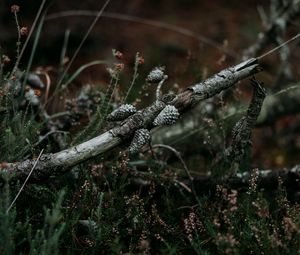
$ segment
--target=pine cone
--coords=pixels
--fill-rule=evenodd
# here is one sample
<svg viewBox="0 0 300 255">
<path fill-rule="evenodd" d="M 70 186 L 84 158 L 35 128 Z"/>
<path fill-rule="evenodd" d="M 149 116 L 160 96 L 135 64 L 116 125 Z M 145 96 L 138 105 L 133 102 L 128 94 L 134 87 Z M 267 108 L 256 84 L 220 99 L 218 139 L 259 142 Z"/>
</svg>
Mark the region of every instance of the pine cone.
<svg viewBox="0 0 300 255">
<path fill-rule="evenodd" d="M 129 104 L 124 104 L 109 114 L 106 118 L 109 121 L 119 121 L 124 120 L 128 117 L 137 112 L 137 110 L 133 105 Z"/>
<path fill-rule="evenodd" d="M 145 129 L 138 129 L 135 133 L 131 143 L 129 147 L 129 153 L 132 154 L 138 153 L 141 148 L 147 143 L 149 142 L 151 137 L 150 134 L 149 130 Z"/>
<path fill-rule="evenodd" d="M 179 113 L 175 106 L 169 105 L 167 105 L 159 114 L 155 119 L 153 123 L 155 126 L 164 125 L 170 125 L 174 124 L 177 120 L 179 116 Z"/>
<path fill-rule="evenodd" d="M 164 73 L 162 68 L 159 68 L 157 67 L 153 69 L 149 74 L 146 79 L 147 82 L 153 84 L 158 83 L 162 80 L 164 79 Z"/>
</svg>

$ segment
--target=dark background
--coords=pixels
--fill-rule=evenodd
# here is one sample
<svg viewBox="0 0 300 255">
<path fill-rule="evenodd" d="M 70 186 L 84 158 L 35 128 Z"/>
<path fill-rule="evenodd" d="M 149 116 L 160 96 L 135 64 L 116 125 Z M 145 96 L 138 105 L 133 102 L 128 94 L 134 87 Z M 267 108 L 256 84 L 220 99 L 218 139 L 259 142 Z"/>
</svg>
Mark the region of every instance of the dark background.
<svg viewBox="0 0 300 255">
<path fill-rule="evenodd" d="M 222 47 L 225 40 L 228 45 L 226 49 L 235 55 L 227 58 L 223 65 L 235 62 L 242 50 L 254 41 L 260 28 L 260 20 L 257 10 L 257 5 L 266 5 L 266 1 L 207 1 L 185 0 L 165 1 L 151 0 L 133 0 L 129 1 L 111 1 L 105 11 L 141 18 L 160 22 L 166 25 L 178 26 L 178 31 L 172 31 L 162 28 L 111 18 L 104 17 L 100 19 L 82 48 L 73 66 L 75 68 L 86 62 L 96 59 L 107 59 L 111 57 L 111 49 L 115 48 L 122 51 L 129 65 L 133 63 L 135 53 L 139 52 L 144 56 L 146 68 L 150 68 L 154 65 L 165 65 L 173 82 L 178 82 L 182 86 L 195 82 L 203 68 L 209 68 L 210 73 L 221 68 L 217 61 L 224 55 L 216 46 Z M 70 40 L 68 48 L 68 55 L 71 56 L 91 23 L 94 17 L 71 16 L 49 20 L 45 23 L 38 49 L 38 53 L 35 59 L 35 65 L 54 65 L 58 64 L 64 34 L 67 29 L 71 30 Z M 0 28 L 0 39 L 2 47 L 8 51 L 9 55 L 13 55 L 14 46 L 17 34 L 13 15 L 10 11 L 10 6 L 15 3 L 21 6 L 19 17 L 20 25 L 30 27 L 41 1 L 31 0 L 27 1 L 0 1 L 0 15 L 1 19 Z M 49 5 L 48 14 L 72 10 L 85 10 L 96 11 L 100 9 L 104 1 L 57 1 L 53 0 Z M 82 78 L 96 81 L 100 79 L 98 67 L 89 69 Z M 180 27 L 188 30 L 194 37 L 181 34 Z M 211 44 L 198 40 L 197 36 L 201 37 L 212 42 Z"/>
</svg>

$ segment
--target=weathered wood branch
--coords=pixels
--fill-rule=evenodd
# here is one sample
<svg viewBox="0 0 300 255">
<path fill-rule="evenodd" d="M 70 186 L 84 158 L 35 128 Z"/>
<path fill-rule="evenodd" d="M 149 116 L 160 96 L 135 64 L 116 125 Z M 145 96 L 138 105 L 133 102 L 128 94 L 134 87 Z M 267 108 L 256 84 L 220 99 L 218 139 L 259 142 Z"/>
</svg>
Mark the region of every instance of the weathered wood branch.
<svg viewBox="0 0 300 255">
<path fill-rule="evenodd" d="M 203 101 L 191 111 L 183 116 L 177 123 L 170 127 L 162 127 L 152 134 L 152 140 L 156 143 L 172 144 L 184 135 L 188 136 L 189 134 L 198 133 L 200 132 L 200 128 L 208 125 L 207 118 L 212 118 L 216 114 L 224 116 L 233 116 L 235 115 L 240 116 L 242 112 L 240 110 L 241 107 L 237 108 L 230 107 L 224 110 L 218 111 L 213 101 Z M 273 95 L 267 95 L 262 106 L 260 114 L 256 122 L 256 127 L 271 126 L 282 117 L 289 116 L 300 113 L 300 85 L 297 83 L 292 85 L 288 85 L 286 91 L 281 92 Z M 205 116 L 206 118 L 200 117 L 201 116 Z"/>
<path fill-rule="evenodd" d="M 263 189 L 265 191 L 276 191 L 281 184 L 285 189 L 289 199 L 296 202 L 300 202 L 300 187 L 299 183 L 300 179 L 300 166 L 296 165 L 295 167 L 278 170 L 271 169 L 267 170 L 255 170 L 255 172 L 244 172 L 218 179 L 213 176 L 204 176 L 194 177 L 194 184 L 196 188 L 196 193 L 210 192 L 214 192 L 217 185 L 223 185 L 229 188 L 234 189 L 243 190 L 248 189 L 254 176 L 257 176 L 257 189 L 259 190 Z M 189 183 L 187 179 L 184 183 L 188 185 Z"/>
<path fill-rule="evenodd" d="M 210 78 L 200 83 L 188 88 L 180 94 L 174 97 L 165 96 L 161 101 L 156 101 L 151 105 L 129 117 L 118 126 L 90 140 L 62 151 L 52 154 L 46 154 L 41 157 L 34 171 L 31 176 L 31 180 L 37 181 L 62 174 L 70 167 L 108 151 L 119 145 L 124 141 L 132 137 L 132 136 L 137 129 L 144 128 L 151 129 L 153 126 L 153 121 L 161 111 L 167 104 L 175 106 L 181 114 L 182 113 L 193 107 L 200 101 L 211 97 L 233 86 L 239 81 L 256 73 L 261 71 L 257 59 L 252 58 L 237 65 L 223 70 Z M 35 160 L 27 160 L 22 162 L 2 164 L 3 169 L 0 169 L 0 173 L 4 173 L 10 178 L 25 179 L 33 165 Z"/>
<path fill-rule="evenodd" d="M 300 165 L 293 166 L 295 167 L 278 170 L 273 169 L 263 170 L 257 170 L 244 172 L 217 178 L 215 175 L 199 175 L 193 176 L 193 182 L 196 194 L 213 194 L 216 190 L 217 186 L 221 185 L 227 188 L 247 191 L 251 184 L 251 180 L 255 178 L 257 181 L 256 185 L 258 190 L 270 191 L 270 192 L 278 190 L 278 186 L 281 184 L 286 190 L 289 199 L 296 202 L 300 202 L 300 187 L 299 183 L 300 179 Z M 147 186 L 151 186 L 151 182 L 155 182 L 158 178 L 147 172 L 133 170 L 130 174 L 134 177 L 131 181 L 132 185 L 147 188 Z M 157 185 L 159 186 L 161 182 L 175 182 L 173 177 L 160 176 Z M 182 179 L 179 181 L 188 187 L 190 187 L 190 179 Z M 176 194 L 177 187 L 174 191 Z"/>
</svg>

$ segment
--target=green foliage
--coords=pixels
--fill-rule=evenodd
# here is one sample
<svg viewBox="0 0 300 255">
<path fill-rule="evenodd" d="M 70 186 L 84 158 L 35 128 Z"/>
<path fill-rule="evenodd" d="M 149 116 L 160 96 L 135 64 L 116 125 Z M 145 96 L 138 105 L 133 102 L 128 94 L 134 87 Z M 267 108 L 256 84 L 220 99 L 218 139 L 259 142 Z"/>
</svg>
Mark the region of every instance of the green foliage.
<svg viewBox="0 0 300 255">
<path fill-rule="evenodd" d="M 17 161 L 23 158 L 27 154 L 36 150 L 33 147 L 33 145 L 37 140 L 38 136 L 37 133 L 39 126 L 37 123 L 29 121 L 22 127 L 21 122 L 22 114 L 17 114 L 11 118 L 3 128 L 4 132 L 1 135 L 1 143 L 0 147 L 1 153 L 0 160 L 5 161 Z"/>
</svg>

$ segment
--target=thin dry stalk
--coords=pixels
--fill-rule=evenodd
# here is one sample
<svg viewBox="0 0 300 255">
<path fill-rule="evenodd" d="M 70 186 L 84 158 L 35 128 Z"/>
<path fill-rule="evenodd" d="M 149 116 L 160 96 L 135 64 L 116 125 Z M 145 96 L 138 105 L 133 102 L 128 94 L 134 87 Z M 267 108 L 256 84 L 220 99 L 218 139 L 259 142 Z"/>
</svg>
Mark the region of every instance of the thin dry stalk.
<svg viewBox="0 0 300 255">
<path fill-rule="evenodd" d="M 31 175 L 37 164 L 40 159 L 41 155 L 42 156 L 44 149 L 42 149 L 40 153 L 33 166 L 24 182 L 21 187 L 14 199 L 8 208 L 6 212 L 7 213 L 8 213 L 16 201 L 23 190 Z"/>
</svg>

